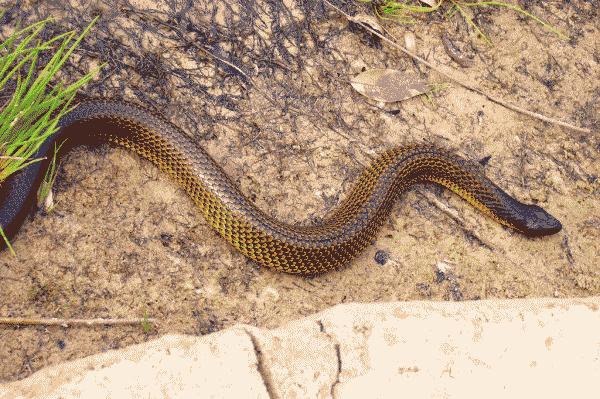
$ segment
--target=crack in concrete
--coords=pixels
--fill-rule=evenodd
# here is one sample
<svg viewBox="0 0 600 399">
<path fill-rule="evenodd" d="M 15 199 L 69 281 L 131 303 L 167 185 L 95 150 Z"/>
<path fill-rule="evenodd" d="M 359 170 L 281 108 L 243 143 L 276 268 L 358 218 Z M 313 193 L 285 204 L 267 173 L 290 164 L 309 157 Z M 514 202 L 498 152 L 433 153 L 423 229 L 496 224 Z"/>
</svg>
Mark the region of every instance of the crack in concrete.
<svg viewBox="0 0 600 399">
<path fill-rule="evenodd" d="M 327 336 L 328 338 L 334 345 L 337 361 L 337 366 L 338 364 L 337 371 L 335 381 L 331 384 L 330 391 L 330 395 L 332 399 L 336 398 L 335 392 L 335 388 L 340 382 L 340 377 L 342 370 L 342 364 L 340 344 L 327 332 L 322 321 L 317 319 L 317 323 L 319 326 L 320 332 Z"/>
<path fill-rule="evenodd" d="M 270 374 L 268 369 L 265 365 L 265 363 L 260 346 L 256 337 L 252 332 L 245 328 L 243 330 L 250 338 L 257 361 L 256 367 L 261 377 L 266 390 L 269 396 L 269 398 L 274 399 L 278 398 L 274 390 L 274 385 Z"/>
</svg>

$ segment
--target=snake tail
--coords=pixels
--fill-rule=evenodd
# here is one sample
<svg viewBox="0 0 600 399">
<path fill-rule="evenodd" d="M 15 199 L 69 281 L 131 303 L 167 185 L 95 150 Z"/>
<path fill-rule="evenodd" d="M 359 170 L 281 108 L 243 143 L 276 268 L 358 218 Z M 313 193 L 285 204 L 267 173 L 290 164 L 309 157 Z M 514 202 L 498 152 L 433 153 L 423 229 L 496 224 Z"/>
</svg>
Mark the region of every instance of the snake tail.
<svg viewBox="0 0 600 399">
<path fill-rule="evenodd" d="M 60 120 L 58 132 L 43 143 L 35 157 L 50 159 L 55 143 L 66 139 L 66 148 L 79 144 L 95 144 L 106 142 L 126 148 L 149 160 L 174 179 L 190 196 L 206 219 L 221 236 L 246 256 L 264 266 L 283 272 L 306 275 L 318 274 L 346 265 L 373 241 L 378 230 L 387 219 L 397 198 L 413 185 L 421 183 L 435 183 L 446 187 L 501 224 L 530 237 L 550 235 L 560 231 L 562 227 L 559 221 L 539 206 L 524 204 L 513 198 L 484 176 L 480 166 L 442 149 L 423 145 L 392 148 L 382 154 L 365 169 L 346 198 L 318 225 L 293 225 L 275 219 L 258 208 L 243 195 L 223 170 L 204 149 L 191 140 L 185 133 L 161 116 L 136 105 L 120 101 L 88 100 L 79 104 L 75 109 Z M 37 190 L 49 162 L 45 161 L 32 164 L 7 179 L 0 187 L 0 225 L 9 237 L 14 236 L 34 206 Z"/>
</svg>

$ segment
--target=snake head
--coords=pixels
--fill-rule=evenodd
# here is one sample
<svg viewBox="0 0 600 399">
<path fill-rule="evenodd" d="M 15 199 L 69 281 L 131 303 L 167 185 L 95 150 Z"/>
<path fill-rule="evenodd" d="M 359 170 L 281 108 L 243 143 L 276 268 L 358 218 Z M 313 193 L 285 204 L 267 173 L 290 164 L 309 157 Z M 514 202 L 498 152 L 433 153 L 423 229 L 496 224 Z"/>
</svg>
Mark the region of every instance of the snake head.
<svg viewBox="0 0 600 399">
<path fill-rule="evenodd" d="M 525 205 L 521 212 L 521 216 L 516 224 L 517 229 L 527 236 L 534 237 L 538 237 L 555 234 L 562 229 L 562 225 L 560 221 L 540 207 L 536 205 Z"/>
</svg>

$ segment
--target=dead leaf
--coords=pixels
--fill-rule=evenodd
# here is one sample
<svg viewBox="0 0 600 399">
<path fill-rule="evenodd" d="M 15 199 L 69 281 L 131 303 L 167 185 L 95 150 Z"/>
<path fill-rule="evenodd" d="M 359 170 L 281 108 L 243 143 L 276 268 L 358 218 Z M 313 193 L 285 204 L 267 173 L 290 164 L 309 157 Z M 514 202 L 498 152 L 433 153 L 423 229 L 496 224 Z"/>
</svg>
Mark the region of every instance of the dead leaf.
<svg viewBox="0 0 600 399">
<path fill-rule="evenodd" d="M 389 102 L 401 101 L 424 93 L 429 90 L 426 82 L 415 76 L 408 73 L 392 69 L 373 69 L 361 73 L 354 78 L 351 82 L 352 87 L 363 95 L 376 101 Z"/>
<path fill-rule="evenodd" d="M 426 4 L 433 8 L 434 7 L 437 5 L 437 1 L 435 0 L 420 0 L 421 2 Z"/>
<path fill-rule="evenodd" d="M 347 19 L 353 22 L 359 24 L 361 23 L 368 26 L 368 27 L 381 34 L 383 34 L 383 29 L 379 23 L 377 18 L 373 16 L 364 14 L 358 14 Z"/>
<path fill-rule="evenodd" d="M 409 31 L 404 34 L 404 40 L 406 49 L 413 53 L 414 55 L 416 52 L 416 39 L 415 34 Z"/>
<path fill-rule="evenodd" d="M 471 58 L 462 52 L 460 50 L 445 32 L 442 36 L 442 42 L 445 50 L 449 57 L 463 68 L 467 68 L 473 66 L 474 62 L 473 58 Z"/>
</svg>

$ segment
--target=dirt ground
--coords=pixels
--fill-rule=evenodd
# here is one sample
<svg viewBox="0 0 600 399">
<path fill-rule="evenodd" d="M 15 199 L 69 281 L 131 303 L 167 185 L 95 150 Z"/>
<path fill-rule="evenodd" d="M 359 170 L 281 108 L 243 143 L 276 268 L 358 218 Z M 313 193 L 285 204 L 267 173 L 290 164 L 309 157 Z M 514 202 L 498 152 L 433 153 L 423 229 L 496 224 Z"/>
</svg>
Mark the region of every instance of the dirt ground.
<svg viewBox="0 0 600 399">
<path fill-rule="evenodd" d="M 448 81 L 361 30 L 331 9 L 310 1 L 314 14 L 306 15 L 306 2 L 285 1 L 286 10 L 270 10 L 261 2 L 252 10 L 256 23 L 249 31 L 232 32 L 229 46 L 221 34 L 240 14 L 240 4 L 233 2 L 197 2 L 176 22 L 188 21 L 185 44 L 161 36 L 169 27 L 146 31 L 132 44 L 126 30 L 156 24 L 154 19 L 173 14 L 177 4 L 166 3 L 157 13 L 147 14 L 144 2 L 71 4 L 74 13 L 61 12 L 52 1 L 10 3 L 13 17 L 22 16 L 29 22 L 54 14 L 60 27 L 84 26 L 94 14 L 104 19 L 79 50 L 73 64 L 83 71 L 103 61 L 109 64 L 85 93 L 126 98 L 158 109 L 202 144 L 257 206 L 285 221 L 311 223 L 330 212 L 349 190 L 362 167 L 374 155 L 394 145 L 427 142 L 451 148 L 474 161 L 489 157 L 485 172 L 497 184 L 523 202 L 540 204 L 562 222 L 564 229 L 558 235 L 532 240 L 503 228 L 449 192 L 432 186 L 417 187 L 404 194 L 374 243 L 346 269 L 307 279 L 271 272 L 247 260 L 212 231 L 185 193 L 152 165 L 121 149 L 77 149 L 62 160 L 55 189 L 56 208 L 48 214 L 38 213 L 12 242 L 18 256 L 0 252 L 0 316 L 85 318 L 150 316 L 159 320 L 148 333 L 140 327 L 0 327 L 0 382 L 20 379 L 45 366 L 144 341 L 168 333 L 206 334 L 241 322 L 269 328 L 340 303 L 418 300 L 474 300 L 486 298 L 576 297 L 600 295 L 600 18 L 598 1 L 536 2 L 530 10 L 570 36 L 566 41 L 508 10 L 484 10 L 475 19 L 494 41 L 487 46 L 459 18 L 423 17 L 416 25 L 385 24 L 401 42 L 406 31 L 415 33 L 418 54 L 437 66 L 509 102 L 592 130 L 591 134 L 580 133 L 518 114 L 453 84 L 427 98 L 421 97 L 383 106 L 366 99 L 351 88 L 348 80 L 366 68 L 396 68 L 440 84 Z M 444 31 L 465 54 L 473 56 L 473 66 L 463 69 L 445 52 L 441 37 Z M 211 48 L 218 57 L 239 66 L 251 79 L 189 44 L 219 42 Z M 112 39 L 105 53 L 94 53 L 94 34 Z M 253 50 L 272 49 L 268 63 Z M 358 3 L 347 2 L 345 10 L 369 10 Z M 299 28 L 288 35 L 276 34 L 294 23 Z M 136 57 L 133 44 L 139 44 L 144 51 Z"/>
</svg>

